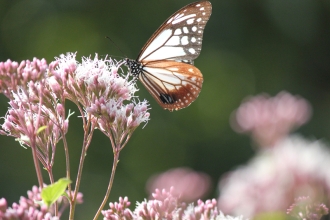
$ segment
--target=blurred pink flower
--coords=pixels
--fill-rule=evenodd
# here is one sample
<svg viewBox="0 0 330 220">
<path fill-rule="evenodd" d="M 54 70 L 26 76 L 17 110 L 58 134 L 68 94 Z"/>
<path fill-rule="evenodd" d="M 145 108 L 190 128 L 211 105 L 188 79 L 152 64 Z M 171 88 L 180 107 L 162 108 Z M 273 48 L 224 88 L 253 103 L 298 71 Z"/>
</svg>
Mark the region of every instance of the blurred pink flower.
<svg viewBox="0 0 330 220">
<path fill-rule="evenodd" d="M 313 203 L 309 197 L 299 197 L 295 199 L 295 203 L 288 208 L 287 213 L 288 214 L 298 220 L 320 220 L 323 215 L 327 215 L 329 212 L 329 210 L 324 204 L 320 203 Z"/>
<path fill-rule="evenodd" d="M 248 165 L 241 167 L 222 178 L 219 184 L 220 194 L 218 201 L 219 208 L 226 213 L 233 214 L 241 214 L 245 216 L 250 217 L 262 212 L 280 211 L 285 212 L 294 201 L 294 199 L 300 196 L 309 196 L 312 202 L 322 203 L 325 196 L 329 199 L 330 193 L 330 174 L 329 170 L 330 164 L 330 153 L 328 147 L 318 141 L 311 142 L 299 137 L 289 137 L 280 141 L 272 148 L 259 152 L 257 156 L 250 161 Z"/>
<path fill-rule="evenodd" d="M 163 173 L 153 176 L 148 180 L 147 187 L 150 197 L 155 190 L 156 189 L 163 189 L 168 190 L 172 187 L 174 188 L 172 193 L 176 196 L 182 201 L 188 203 L 193 202 L 205 196 L 209 189 L 210 189 L 211 181 L 210 177 L 206 174 L 201 172 L 197 172 L 192 170 L 188 168 L 176 168 L 167 171 Z"/>
<path fill-rule="evenodd" d="M 253 140 L 261 147 L 271 147 L 278 141 L 287 136 L 291 131 L 307 122 L 311 114 L 311 107 L 306 100 L 298 96 L 293 96 L 286 92 L 280 92 L 278 95 L 272 98 L 265 94 L 249 98 L 241 104 L 239 108 L 234 112 L 232 113 L 231 120 L 231 124 L 234 130 L 241 133 L 247 133 L 251 135 Z"/>
</svg>

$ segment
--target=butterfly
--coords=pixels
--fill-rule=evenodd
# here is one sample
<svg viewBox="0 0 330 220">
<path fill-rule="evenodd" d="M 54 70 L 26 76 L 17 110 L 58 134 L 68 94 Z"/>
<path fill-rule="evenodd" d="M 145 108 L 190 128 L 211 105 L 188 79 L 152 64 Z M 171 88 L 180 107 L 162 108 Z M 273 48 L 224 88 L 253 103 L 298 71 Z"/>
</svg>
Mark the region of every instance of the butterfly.
<svg viewBox="0 0 330 220">
<path fill-rule="evenodd" d="M 190 105 L 198 96 L 201 90 L 203 81 L 203 76 L 199 69 L 194 66 L 193 62 L 199 55 L 201 50 L 203 34 L 205 26 L 210 17 L 212 11 L 212 7 L 210 1 L 199 1 L 187 5 L 176 12 L 163 23 L 150 38 L 141 50 L 136 60 L 130 59 L 125 59 L 125 64 L 129 69 L 132 76 L 139 79 L 149 92 L 155 99 L 161 107 L 170 111 L 182 109 Z"/>
</svg>

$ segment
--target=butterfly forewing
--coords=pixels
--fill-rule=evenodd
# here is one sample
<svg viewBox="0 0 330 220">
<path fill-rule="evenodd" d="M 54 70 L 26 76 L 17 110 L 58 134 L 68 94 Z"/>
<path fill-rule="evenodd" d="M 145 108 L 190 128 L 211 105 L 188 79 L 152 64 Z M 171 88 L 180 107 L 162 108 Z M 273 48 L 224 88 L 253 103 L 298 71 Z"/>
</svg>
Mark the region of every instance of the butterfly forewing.
<svg viewBox="0 0 330 220">
<path fill-rule="evenodd" d="M 205 26 L 211 14 L 212 8 L 211 3 L 207 1 L 202 1 L 189 4 L 176 12 L 165 21 L 160 27 L 151 37 L 141 51 L 137 60 L 141 62 L 144 61 L 168 59 L 180 61 L 185 60 L 188 62 L 195 59 L 199 56 L 201 50 L 203 34 Z"/>
<path fill-rule="evenodd" d="M 149 62 L 147 66 L 143 68 L 143 74 L 138 75 L 140 80 L 150 93 L 164 109 L 167 109 L 171 111 L 180 109 L 186 107 L 192 103 L 198 96 L 201 90 L 202 85 L 203 81 L 203 77 L 200 71 L 192 65 L 168 60 L 166 61 L 155 61 Z"/>
</svg>

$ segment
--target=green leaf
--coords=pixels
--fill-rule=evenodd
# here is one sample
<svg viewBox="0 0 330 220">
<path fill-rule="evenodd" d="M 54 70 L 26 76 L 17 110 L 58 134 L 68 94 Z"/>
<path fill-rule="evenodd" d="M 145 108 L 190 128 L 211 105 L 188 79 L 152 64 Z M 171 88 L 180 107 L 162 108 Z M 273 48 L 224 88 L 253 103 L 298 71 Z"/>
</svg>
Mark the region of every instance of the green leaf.
<svg viewBox="0 0 330 220">
<path fill-rule="evenodd" d="M 71 182 L 72 181 L 66 178 L 61 178 L 56 182 L 42 189 L 41 193 L 41 197 L 43 201 L 48 207 L 57 201 L 58 198 L 64 194 L 67 187 Z"/>
<path fill-rule="evenodd" d="M 46 129 L 48 127 L 46 126 L 42 126 L 38 128 L 37 133 L 38 134 L 42 131 Z"/>
</svg>

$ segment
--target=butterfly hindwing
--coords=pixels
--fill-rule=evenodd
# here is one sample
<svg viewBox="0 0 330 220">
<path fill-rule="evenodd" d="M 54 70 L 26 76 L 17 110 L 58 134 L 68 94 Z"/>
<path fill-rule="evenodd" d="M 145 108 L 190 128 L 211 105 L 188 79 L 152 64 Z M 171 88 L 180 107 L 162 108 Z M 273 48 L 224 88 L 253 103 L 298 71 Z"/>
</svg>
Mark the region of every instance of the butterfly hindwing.
<svg viewBox="0 0 330 220">
<path fill-rule="evenodd" d="M 212 8 L 211 3 L 207 1 L 202 1 L 189 4 L 176 12 L 166 20 L 150 38 L 142 49 L 137 60 L 141 62 L 146 61 L 167 59 L 180 61 L 185 60 L 188 62 L 195 59 L 199 56 L 201 50 L 203 34 L 205 26 L 211 14 Z"/>
<path fill-rule="evenodd" d="M 192 103 L 198 96 L 201 90 L 202 85 L 203 81 L 203 77 L 199 69 L 189 64 L 181 63 L 174 61 L 166 60 L 168 61 L 153 61 L 149 62 L 147 66 L 143 68 L 143 72 L 139 76 L 140 80 L 150 93 L 163 108 L 171 111 L 180 109 L 186 107 Z"/>
</svg>

